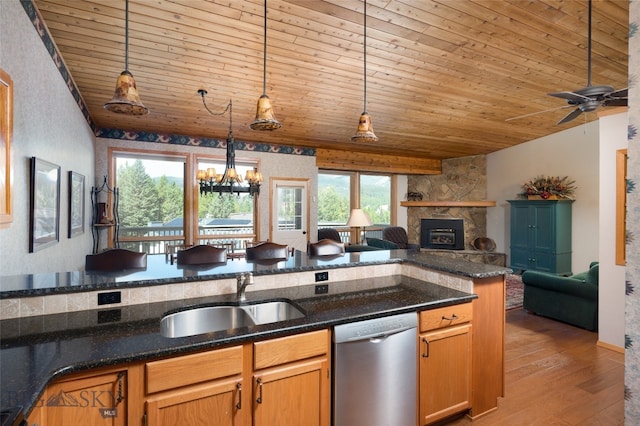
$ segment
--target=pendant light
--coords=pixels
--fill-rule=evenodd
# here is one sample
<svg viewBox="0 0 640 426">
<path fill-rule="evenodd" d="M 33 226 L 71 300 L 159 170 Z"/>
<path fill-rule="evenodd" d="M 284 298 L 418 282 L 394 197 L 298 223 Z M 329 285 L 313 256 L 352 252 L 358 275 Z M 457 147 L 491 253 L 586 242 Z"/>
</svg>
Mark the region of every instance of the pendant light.
<svg viewBox="0 0 640 426">
<path fill-rule="evenodd" d="M 266 93 L 266 73 L 267 51 L 267 0 L 264 1 L 264 43 L 263 54 L 264 58 L 263 63 L 263 93 L 259 99 L 257 105 L 255 120 L 250 124 L 250 128 L 254 130 L 273 130 L 281 128 L 281 124 L 275 117 L 270 100 Z"/>
<path fill-rule="evenodd" d="M 364 65 L 364 103 L 363 112 L 360 117 L 356 133 L 351 137 L 351 141 L 356 142 L 361 142 L 365 143 L 378 141 L 378 137 L 374 133 L 370 116 L 366 111 L 366 104 L 367 106 L 366 97 L 367 88 L 366 83 L 367 83 L 366 52 L 366 32 L 367 26 L 366 22 L 367 14 L 366 10 L 367 6 L 366 0 L 364 2 L 364 55 L 363 59 Z"/>
<path fill-rule="evenodd" d="M 125 0 L 125 69 L 120 75 L 117 80 L 115 92 L 113 97 L 109 102 L 105 103 L 104 108 L 112 112 L 129 115 L 146 115 L 149 111 L 141 102 L 136 86 L 135 80 L 133 76 L 128 70 L 128 23 L 129 1 Z"/>
</svg>

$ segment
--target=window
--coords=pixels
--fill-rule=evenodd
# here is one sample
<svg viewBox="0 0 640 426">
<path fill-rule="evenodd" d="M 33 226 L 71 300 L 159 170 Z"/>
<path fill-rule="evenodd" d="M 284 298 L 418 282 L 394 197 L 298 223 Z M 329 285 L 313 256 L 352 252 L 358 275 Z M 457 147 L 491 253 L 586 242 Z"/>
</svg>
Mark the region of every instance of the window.
<svg viewBox="0 0 640 426">
<path fill-rule="evenodd" d="M 179 158 L 121 153 L 114 154 L 116 173 L 116 185 L 119 192 L 118 206 L 119 232 L 118 237 L 121 247 L 149 253 L 163 253 L 165 242 L 173 240 L 184 241 L 184 158 Z"/>
<path fill-rule="evenodd" d="M 351 174 L 326 172 L 320 172 L 318 176 L 318 227 L 327 227 L 344 226 L 347 222 L 351 208 Z"/>
<path fill-rule="evenodd" d="M 391 224 L 391 177 L 388 175 L 368 175 L 362 174 L 360 177 L 360 206 L 368 215 L 375 225 L 385 225 L 387 226 Z"/>
<path fill-rule="evenodd" d="M 151 254 L 165 253 L 170 245 L 216 244 L 220 243 L 235 249 L 244 248 L 244 240 L 255 240 L 255 201 L 247 194 L 198 194 L 196 182 L 187 177 L 187 171 L 193 171 L 194 179 L 197 168 L 224 170 L 225 162 L 223 158 L 197 158 L 193 155 L 181 155 L 136 151 L 116 150 L 111 154 L 115 173 L 115 184 L 119 192 L 118 214 L 119 218 L 118 237 L 120 247 Z M 236 161 L 236 170 L 244 176 L 248 170 L 257 166 L 253 163 Z M 185 193 L 185 187 L 190 191 Z"/>
<path fill-rule="evenodd" d="M 392 224 L 393 210 L 392 196 L 393 180 L 393 175 L 373 174 L 365 174 L 357 172 L 344 172 L 320 171 L 318 177 L 318 228 L 336 228 L 339 232 L 343 241 L 347 242 L 351 240 L 350 230 L 346 225 L 352 208 L 362 208 L 370 217 L 375 226 L 366 228 L 366 235 L 370 237 L 380 237 L 382 227 Z"/>
</svg>

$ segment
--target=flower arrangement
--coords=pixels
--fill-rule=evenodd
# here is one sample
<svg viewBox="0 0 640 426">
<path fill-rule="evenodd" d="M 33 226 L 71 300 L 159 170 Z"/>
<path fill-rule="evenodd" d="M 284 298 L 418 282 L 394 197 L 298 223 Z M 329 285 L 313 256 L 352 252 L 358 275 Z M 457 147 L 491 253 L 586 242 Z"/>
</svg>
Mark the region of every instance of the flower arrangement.
<svg viewBox="0 0 640 426">
<path fill-rule="evenodd" d="M 567 176 L 563 177 L 551 176 L 538 176 L 531 179 L 522 185 L 523 190 L 522 197 L 538 196 L 542 199 L 566 198 L 564 199 L 574 200 L 574 195 L 576 188 L 575 181 L 571 180 Z"/>
</svg>

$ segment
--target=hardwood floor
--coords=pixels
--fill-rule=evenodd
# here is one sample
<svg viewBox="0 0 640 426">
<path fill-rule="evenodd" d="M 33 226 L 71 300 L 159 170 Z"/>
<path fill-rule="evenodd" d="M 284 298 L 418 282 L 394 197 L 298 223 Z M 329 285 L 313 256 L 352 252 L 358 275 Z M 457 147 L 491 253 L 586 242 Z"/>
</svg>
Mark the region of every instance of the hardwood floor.
<svg viewBox="0 0 640 426">
<path fill-rule="evenodd" d="M 499 399 L 499 409 L 473 421 L 465 417 L 442 423 L 449 425 L 518 425 L 604 425 L 609 426 L 624 425 L 624 354 L 596 346 L 598 334 L 528 313 L 521 308 L 507 312 L 505 363 L 506 381 L 505 398 Z"/>
</svg>

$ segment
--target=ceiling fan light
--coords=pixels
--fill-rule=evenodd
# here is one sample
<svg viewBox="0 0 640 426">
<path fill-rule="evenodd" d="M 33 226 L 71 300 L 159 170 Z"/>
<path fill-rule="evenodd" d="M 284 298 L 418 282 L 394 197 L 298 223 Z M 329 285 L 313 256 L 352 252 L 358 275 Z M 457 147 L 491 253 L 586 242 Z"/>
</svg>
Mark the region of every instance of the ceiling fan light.
<svg viewBox="0 0 640 426">
<path fill-rule="evenodd" d="M 278 129 L 283 125 L 274 117 L 273 109 L 269 97 L 264 93 L 258 100 L 255 120 L 250 125 L 251 130 L 273 130 Z"/>
<path fill-rule="evenodd" d="M 129 71 L 125 70 L 119 76 L 117 80 L 114 96 L 111 100 L 104 104 L 104 108 L 110 111 L 117 113 L 131 115 L 146 115 L 150 111 L 141 102 L 136 86 L 135 80 L 133 76 Z"/>
<path fill-rule="evenodd" d="M 351 137 L 351 141 L 356 142 L 360 142 L 365 143 L 378 141 L 378 137 L 374 133 L 372 125 L 371 117 L 367 112 L 363 112 L 360 117 L 356 133 Z"/>
</svg>

